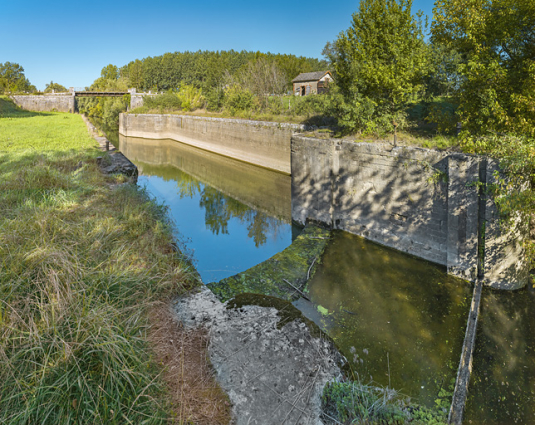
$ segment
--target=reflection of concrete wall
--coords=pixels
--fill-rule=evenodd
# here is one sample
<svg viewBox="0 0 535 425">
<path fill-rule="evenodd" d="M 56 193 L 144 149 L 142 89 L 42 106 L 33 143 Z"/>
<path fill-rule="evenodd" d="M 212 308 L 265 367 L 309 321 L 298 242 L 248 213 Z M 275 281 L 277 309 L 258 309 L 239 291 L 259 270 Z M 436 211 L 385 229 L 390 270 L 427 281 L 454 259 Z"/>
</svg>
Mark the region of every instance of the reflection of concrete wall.
<svg viewBox="0 0 535 425">
<path fill-rule="evenodd" d="M 480 180 L 480 169 L 484 178 L 491 182 L 492 167 L 487 167 L 487 162 L 477 157 L 460 154 L 451 154 L 422 149 L 401 147 L 394 148 L 390 145 L 312 139 L 294 135 L 292 139 L 292 219 L 302 223 L 308 218 L 315 219 L 374 241 L 446 266 L 449 273 L 471 280 L 477 278 L 478 240 L 480 226 L 486 219 L 485 252 L 485 277 L 491 286 L 514 289 L 523 286 L 527 283 L 527 270 L 521 245 L 523 232 L 502 234 L 497 227 L 499 222 L 493 202 L 480 203 L 476 182 Z"/>
<path fill-rule="evenodd" d="M 292 132 L 303 129 L 300 125 L 273 123 L 231 119 L 225 119 L 178 115 L 148 114 L 120 114 L 119 132 L 124 136 L 157 139 L 171 139 L 203 149 L 253 164 L 289 174 L 290 170 L 290 141 Z"/>
<path fill-rule="evenodd" d="M 73 113 L 75 109 L 75 102 L 73 94 L 67 93 L 69 94 L 37 95 L 15 95 L 11 96 L 15 104 L 24 109 L 32 111 L 47 111 L 68 112 Z"/>
<path fill-rule="evenodd" d="M 149 173 L 172 179 L 173 170 L 166 169 L 165 165 L 175 167 L 188 174 L 217 189 L 221 192 L 243 203 L 267 214 L 290 223 L 291 217 L 291 181 L 288 175 L 272 171 L 189 146 L 172 140 L 149 140 L 138 138 L 127 137 L 120 135 L 120 148 L 124 155 L 134 162 L 140 162 L 153 165 Z M 140 171 L 143 172 L 144 164 L 139 164 Z"/>
</svg>

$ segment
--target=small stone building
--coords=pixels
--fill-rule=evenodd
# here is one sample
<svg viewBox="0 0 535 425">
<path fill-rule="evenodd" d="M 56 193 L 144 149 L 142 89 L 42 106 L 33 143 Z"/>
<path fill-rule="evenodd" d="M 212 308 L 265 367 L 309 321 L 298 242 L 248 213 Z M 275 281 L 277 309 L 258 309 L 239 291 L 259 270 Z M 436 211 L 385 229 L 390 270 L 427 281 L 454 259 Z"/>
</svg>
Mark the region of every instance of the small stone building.
<svg viewBox="0 0 535 425">
<path fill-rule="evenodd" d="M 314 72 L 302 73 L 292 80 L 293 86 L 293 91 L 296 96 L 304 96 L 310 94 L 320 94 L 326 92 L 328 89 L 328 85 L 333 79 L 332 75 L 330 71 L 318 71 Z"/>
</svg>

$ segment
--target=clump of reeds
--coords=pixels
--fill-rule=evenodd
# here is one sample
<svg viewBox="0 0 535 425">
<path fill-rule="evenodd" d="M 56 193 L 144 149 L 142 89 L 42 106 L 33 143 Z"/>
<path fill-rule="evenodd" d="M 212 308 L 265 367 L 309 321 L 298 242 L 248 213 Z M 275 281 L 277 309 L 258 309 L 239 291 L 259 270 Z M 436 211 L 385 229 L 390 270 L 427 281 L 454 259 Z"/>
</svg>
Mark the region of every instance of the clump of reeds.
<svg viewBox="0 0 535 425">
<path fill-rule="evenodd" d="M 399 425 L 403 424 L 424 425 L 445 425 L 447 421 L 447 411 L 438 406 L 434 408 L 429 408 L 412 403 L 410 399 L 392 388 L 369 384 L 363 384 L 358 381 L 332 381 L 325 386 L 322 397 L 322 418 L 326 424 L 334 424 Z"/>
<path fill-rule="evenodd" d="M 409 419 L 409 415 L 403 410 L 404 402 L 403 397 L 396 391 L 392 389 L 369 385 L 354 381 L 342 382 L 334 381 L 329 383 L 325 386 L 322 398 L 323 412 L 326 419 L 331 423 L 348 424 L 403 424 Z"/>
</svg>

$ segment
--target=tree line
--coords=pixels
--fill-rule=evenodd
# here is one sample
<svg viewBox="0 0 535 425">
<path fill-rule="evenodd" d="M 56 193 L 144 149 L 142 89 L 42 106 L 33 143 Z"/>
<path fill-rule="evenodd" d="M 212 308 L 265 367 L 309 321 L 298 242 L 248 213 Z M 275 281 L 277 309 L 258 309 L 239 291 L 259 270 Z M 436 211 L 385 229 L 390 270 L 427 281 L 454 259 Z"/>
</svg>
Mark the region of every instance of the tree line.
<svg viewBox="0 0 535 425">
<path fill-rule="evenodd" d="M 326 69 L 327 61 L 318 59 L 292 55 L 230 50 L 231 51 L 207 51 L 166 53 L 159 56 L 137 59 L 121 67 L 111 64 L 102 69 L 101 75 L 90 87 L 99 89 L 114 88 L 126 88 L 131 87 L 143 91 L 151 90 L 156 91 L 174 90 L 185 84 L 202 89 L 206 94 L 214 90 L 221 90 L 223 86 L 227 84 L 230 78 L 236 77 L 252 64 L 259 63 L 267 64 L 276 73 L 275 77 L 279 83 L 276 88 L 280 90 L 287 90 L 291 85 L 291 80 L 300 73 Z"/>
</svg>

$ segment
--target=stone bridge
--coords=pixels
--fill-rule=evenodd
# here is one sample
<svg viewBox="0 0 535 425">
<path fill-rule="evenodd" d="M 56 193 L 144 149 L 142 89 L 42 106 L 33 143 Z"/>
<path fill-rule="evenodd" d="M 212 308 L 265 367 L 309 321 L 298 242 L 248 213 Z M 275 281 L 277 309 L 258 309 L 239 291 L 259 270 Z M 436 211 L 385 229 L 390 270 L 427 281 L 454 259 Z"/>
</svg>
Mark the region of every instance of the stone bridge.
<svg viewBox="0 0 535 425">
<path fill-rule="evenodd" d="M 84 88 L 77 88 L 71 87 L 67 93 L 49 93 L 37 95 L 15 95 L 11 96 L 14 102 L 23 109 L 42 112 L 47 111 L 67 112 L 74 113 L 76 110 L 76 97 L 121 97 L 128 94 L 132 95 L 130 107 L 133 108 L 143 105 L 143 96 L 152 96 L 156 95 L 152 93 L 138 93 L 134 88 L 127 91 L 99 91 L 87 90 Z"/>
</svg>

